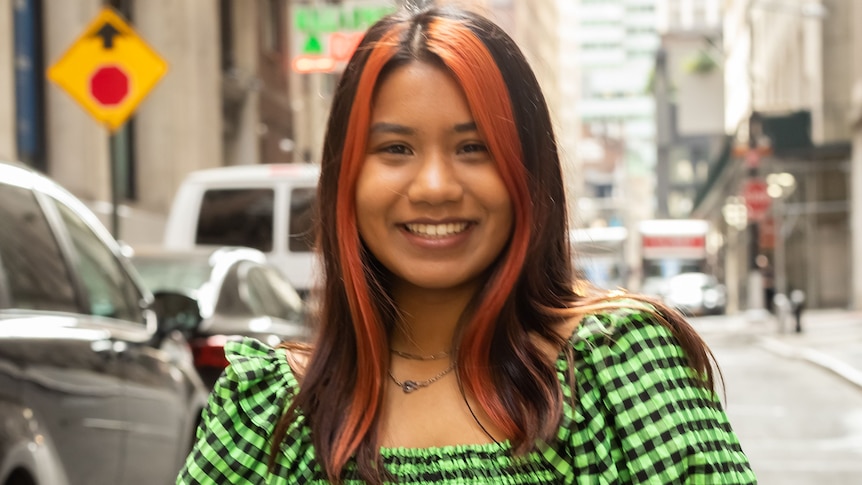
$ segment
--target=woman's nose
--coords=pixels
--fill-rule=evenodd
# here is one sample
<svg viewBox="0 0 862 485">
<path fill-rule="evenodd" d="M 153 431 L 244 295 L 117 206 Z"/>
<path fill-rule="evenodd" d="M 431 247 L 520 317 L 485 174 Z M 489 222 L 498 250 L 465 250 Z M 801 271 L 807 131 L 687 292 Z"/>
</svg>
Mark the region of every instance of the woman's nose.
<svg viewBox="0 0 862 485">
<path fill-rule="evenodd" d="M 459 200 L 463 194 L 463 188 L 457 177 L 456 168 L 447 156 L 437 153 L 433 153 L 423 156 L 418 166 L 415 177 L 411 182 L 407 192 L 408 197 L 412 202 L 419 203 L 439 204 Z"/>
</svg>

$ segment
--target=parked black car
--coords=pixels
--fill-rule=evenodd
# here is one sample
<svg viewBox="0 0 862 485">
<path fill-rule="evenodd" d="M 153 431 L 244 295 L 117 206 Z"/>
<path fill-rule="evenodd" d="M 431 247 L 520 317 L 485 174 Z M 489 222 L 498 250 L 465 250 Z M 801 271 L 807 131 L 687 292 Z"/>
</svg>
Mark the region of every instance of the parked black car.
<svg viewBox="0 0 862 485">
<path fill-rule="evenodd" d="M 193 367 L 188 345 L 178 331 L 158 327 L 152 294 L 141 285 L 138 276 L 116 242 L 95 216 L 76 198 L 49 179 L 21 165 L 0 162 L 0 484 L 55 485 L 132 484 L 172 484 L 191 443 L 208 392 Z"/>
<path fill-rule="evenodd" d="M 130 258 L 147 286 L 167 307 L 160 313 L 173 320 L 169 325 L 183 329 L 192 347 L 195 365 L 205 384 L 212 387 L 227 365 L 223 347 L 227 341 L 245 336 L 252 337 L 274 346 L 283 341 L 308 341 L 312 334 L 306 323 L 305 304 L 296 290 L 274 264 L 268 262 L 265 253 L 253 248 L 222 246 L 199 246 L 191 249 L 175 250 L 160 248 L 136 248 Z"/>
</svg>

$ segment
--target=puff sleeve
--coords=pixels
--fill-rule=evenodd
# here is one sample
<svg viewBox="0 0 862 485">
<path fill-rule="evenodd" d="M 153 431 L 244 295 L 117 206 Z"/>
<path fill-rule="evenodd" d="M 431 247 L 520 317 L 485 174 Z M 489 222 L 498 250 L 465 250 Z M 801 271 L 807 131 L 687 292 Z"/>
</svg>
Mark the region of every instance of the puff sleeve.
<svg viewBox="0 0 862 485">
<path fill-rule="evenodd" d="M 216 384 L 210 395 L 208 406 L 204 411 L 196 436 L 196 441 L 177 479 L 177 484 L 230 484 L 239 483 L 258 484 L 267 483 L 267 468 L 270 449 L 270 437 L 281 415 L 298 384 L 289 366 L 283 349 L 273 349 L 256 340 L 246 338 L 241 341 L 229 342 L 224 349 L 229 365 Z"/>
<path fill-rule="evenodd" d="M 654 316 L 646 310 L 630 309 L 594 317 L 591 327 L 602 331 L 590 331 L 590 325 L 574 337 L 574 346 L 583 362 L 579 374 L 585 380 L 579 388 L 588 391 L 588 406 L 581 409 L 594 434 L 596 422 L 601 424 L 600 436 L 603 452 L 593 456 L 604 462 L 597 467 L 616 476 L 616 483 L 755 484 L 757 480 L 715 392 L 696 385 L 697 375 L 687 364 L 683 350 L 669 329 L 655 320 Z M 584 449 L 584 433 L 572 433 L 569 445 L 575 461 Z"/>
</svg>

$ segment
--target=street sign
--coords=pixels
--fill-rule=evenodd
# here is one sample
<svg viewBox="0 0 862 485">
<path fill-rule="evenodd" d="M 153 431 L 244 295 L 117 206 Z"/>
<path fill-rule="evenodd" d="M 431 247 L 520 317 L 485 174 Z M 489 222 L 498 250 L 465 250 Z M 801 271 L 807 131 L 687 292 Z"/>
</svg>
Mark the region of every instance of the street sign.
<svg viewBox="0 0 862 485">
<path fill-rule="evenodd" d="M 771 205 L 771 199 L 767 192 L 767 183 L 761 179 L 748 179 L 743 186 L 743 196 L 745 203 L 749 222 L 761 221 L 766 216 Z"/>
<path fill-rule="evenodd" d="M 111 8 L 104 8 L 87 27 L 60 59 L 48 69 L 47 77 L 62 88 L 98 121 L 106 124 L 111 131 L 119 129 L 168 69 L 167 63 Z"/>
<path fill-rule="evenodd" d="M 302 74 L 318 72 L 330 73 L 338 71 L 344 68 L 361 40 L 368 27 L 385 15 L 394 11 L 393 7 L 381 1 L 379 5 L 318 5 L 308 6 L 298 5 L 292 8 L 294 41 L 292 44 L 297 51 L 291 53 L 291 66 L 294 71 Z"/>
</svg>

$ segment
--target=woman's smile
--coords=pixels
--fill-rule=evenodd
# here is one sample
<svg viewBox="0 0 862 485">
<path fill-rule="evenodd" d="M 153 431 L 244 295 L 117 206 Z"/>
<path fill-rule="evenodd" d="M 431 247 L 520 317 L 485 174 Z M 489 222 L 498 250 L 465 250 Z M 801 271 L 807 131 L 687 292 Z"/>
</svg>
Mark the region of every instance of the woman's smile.
<svg viewBox="0 0 862 485">
<path fill-rule="evenodd" d="M 424 237 L 436 239 L 453 236 L 462 233 L 467 230 L 470 224 L 466 222 L 461 222 L 457 223 L 439 223 L 435 224 L 409 223 L 404 225 L 407 231 L 412 234 Z"/>
<path fill-rule="evenodd" d="M 447 223 L 412 223 L 403 225 L 404 231 L 404 237 L 419 250 L 438 251 L 452 251 L 467 243 L 470 234 L 475 225 L 467 222 L 451 222 Z"/>
</svg>

